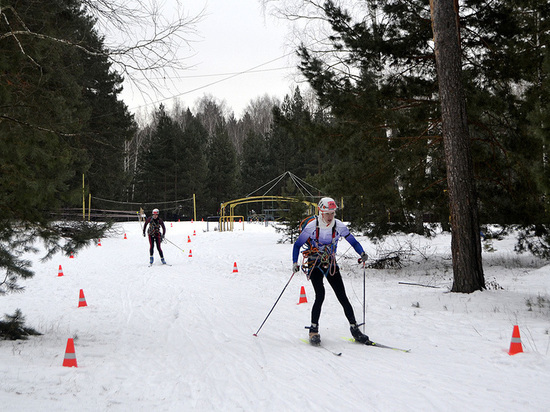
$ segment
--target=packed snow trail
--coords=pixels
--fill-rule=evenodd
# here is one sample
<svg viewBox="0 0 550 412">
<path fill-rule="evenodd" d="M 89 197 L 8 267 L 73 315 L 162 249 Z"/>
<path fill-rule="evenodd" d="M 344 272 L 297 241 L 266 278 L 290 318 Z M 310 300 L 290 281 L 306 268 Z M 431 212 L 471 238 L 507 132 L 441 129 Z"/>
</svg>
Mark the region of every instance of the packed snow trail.
<svg viewBox="0 0 550 412">
<path fill-rule="evenodd" d="M 120 234 L 102 240 L 102 246 L 91 246 L 72 259 L 59 256 L 42 264 L 34 257 L 36 277 L 27 281 L 25 293 L 0 298 L 0 313 L 10 313 L 21 307 L 28 324 L 45 334 L 24 342 L 0 342 L 0 402 L 9 411 L 53 410 L 114 411 L 171 411 L 314 410 L 379 411 L 548 410 L 550 396 L 543 382 L 550 381 L 550 363 L 545 350 L 548 338 L 547 312 L 527 311 L 525 296 L 536 296 L 548 282 L 547 272 L 528 274 L 498 270 L 493 273 L 509 290 L 460 295 L 446 293 L 442 290 L 398 285 L 398 281 L 419 275 L 403 271 L 367 271 L 367 334 L 374 340 L 391 346 L 412 348 L 411 354 L 372 348 L 343 340 L 351 335 L 340 305 L 328 287 L 320 323 L 323 346 L 343 354 L 339 357 L 301 343 L 299 339 L 306 338 L 314 292 L 302 273 L 297 273 L 257 337 L 253 336 L 291 275 L 291 245 L 278 243 L 279 236 L 272 227 L 250 224 L 234 232 L 205 232 L 206 223 L 167 223 L 167 237 L 185 251 L 163 242 L 164 255 L 171 266 L 162 266 L 156 253 L 154 266 L 148 267 L 148 244 L 137 223 L 120 224 Z M 340 258 L 344 281 L 358 319 L 361 315 L 363 272 L 351 259 Z M 506 353 L 513 327 L 517 322 L 524 333 L 525 352 L 511 357 Z M 78 368 L 62 368 L 65 345 L 69 337 L 74 338 Z M 83 288 L 88 306 L 78 309 L 78 293 Z M 298 304 L 301 285 L 305 287 L 309 303 Z M 370 253 L 374 250 L 364 237 L 360 239 Z M 64 277 L 57 277 L 58 264 L 63 264 Z M 236 261 L 239 273 L 232 273 Z"/>
</svg>

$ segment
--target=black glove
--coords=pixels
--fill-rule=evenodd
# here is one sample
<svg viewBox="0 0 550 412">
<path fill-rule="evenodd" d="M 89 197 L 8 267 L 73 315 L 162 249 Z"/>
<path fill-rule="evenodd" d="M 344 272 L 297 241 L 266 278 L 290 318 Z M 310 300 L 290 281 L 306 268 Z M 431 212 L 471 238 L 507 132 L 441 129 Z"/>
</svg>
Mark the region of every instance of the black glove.
<svg viewBox="0 0 550 412">
<path fill-rule="evenodd" d="M 362 252 L 364 253 L 361 253 L 359 260 L 358 258 L 358 263 L 365 263 L 368 259 L 368 254 L 367 256 L 366 252 Z"/>
<path fill-rule="evenodd" d="M 146 235 L 144 231 L 143 233 L 143 237 L 146 237 Z"/>
<path fill-rule="evenodd" d="M 161 243 L 164 242 L 165 238 L 165 235 L 162 235 L 161 238 Z"/>
<path fill-rule="evenodd" d="M 298 263 L 293 263 L 293 272 L 295 273 L 299 271 L 300 271 L 300 267 Z"/>
</svg>

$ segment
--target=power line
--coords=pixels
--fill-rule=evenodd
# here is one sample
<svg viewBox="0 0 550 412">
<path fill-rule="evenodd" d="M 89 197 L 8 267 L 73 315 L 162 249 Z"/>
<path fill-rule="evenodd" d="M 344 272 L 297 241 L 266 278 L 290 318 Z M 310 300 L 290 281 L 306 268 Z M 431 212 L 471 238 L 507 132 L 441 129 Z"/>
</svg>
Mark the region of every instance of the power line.
<svg viewBox="0 0 550 412">
<path fill-rule="evenodd" d="M 191 79 L 196 78 L 213 77 L 226 76 L 240 74 L 243 72 L 230 72 L 228 73 L 220 73 L 208 74 L 198 75 L 178 76 L 174 76 L 158 78 L 149 77 L 147 78 L 153 80 L 168 79 L 170 80 L 175 79 Z M 257 73 L 273 71 L 284 70 L 294 68 L 294 66 L 287 66 L 285 67 L 280 67 L 271 69 L 255 70 L 250 71 L 247 73 Z"/>
<path fill-rule="evenodd" d="M 162 205 L 169 204 L 180 203 L 193 200 L 193 197 L 182 199 L 170 201 L 156 202 L 136 202 L 120 201 L 101 198 L 93 196 L 92 195 L 92 199 L 95 200 L 104 202 L 120 204 L 127 205 Z"/>
<path fill-rule="evenodd" d="M 186 94 L 189 94 L 197 91 L 231 79 L 235 77 L 254 72 L 259 68 L 289 56 L 295 52 L 291 52 L 283 55 L 279 57 L 255 66 L 243 71 L 237 72 L 232 73 L 222 79 L 215 81 L 199 87 L 176 94 L 166 98 L 160 99 L 159 100 L 130 108 L 133 110 L 143 107 L 153 105 L 182 96 Z"/>
</svg>

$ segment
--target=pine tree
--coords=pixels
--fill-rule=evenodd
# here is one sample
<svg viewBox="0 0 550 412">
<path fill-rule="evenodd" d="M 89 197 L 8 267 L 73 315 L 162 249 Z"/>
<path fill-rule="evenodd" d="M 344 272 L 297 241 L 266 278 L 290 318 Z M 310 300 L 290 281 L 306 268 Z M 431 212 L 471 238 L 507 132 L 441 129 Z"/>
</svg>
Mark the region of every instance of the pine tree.
<svg viewBox="0 0 550 412">
<path fill-rule="evenodd" d="M 229 200 L 234 199 L 237 194 L 239 174 L 236 151 L 222 124 L 215 131 L 208 148 L 208 175 L 207 179 L 208 183 L 208 190 L 212 195 L 208 207 L 208 214 L 219 214 L 220 203 Z"/>
<path fill-rule="evenodd" d="M 318 95 L 321 105 L 328 108 L 335 117 L 332 134 L 336 137 L 326 149 L 336 147 L 335 155 L 345 172 L 324 173 L 323 180 L 332 188 L 340 187 L 344 195 L 353 197 L 346 204 L 355 211 L 361 211 L 363 219 L 381 223 L 386 220 L 392 223 L 381 227 L 383 233 L 393 229 L 421 231 L 424 215 L 448 227 L 446 174 L 443 150 L 428 0 L 400 1 L 367 1 L 367 15 L 357 23 L 350 15 L 331 1 L 324 3 L 324 17 L 332 28 L 333 61 L 328 59 L 330 54 L 316 55 L 305 47 L 301 48 L 302 71 Z M 548 35 L 547 2 L 518 2 L 469 0 L 461 10 L 461 36 L 464 59 L 463 70 L 470 132 L 473 148 L 473 163 L 480 200 L 480 219 L 482 223 L 520 224 L 525 225 L 546 221 L 544 197 L 539 188 L 545 161 L 541 155 L 543 143 L 534 130 L 541 130 L 541 124 L 532 122 L 542 111 L 533 108 L 544 101 L 544 82 L 538 81 L 548 77 L 542 63 L 545 54 L 544 41 Z M 358 182 L 364 183 L 363 194 L 357 188 Z"/>
<path fill-rule="evenodd" d="M 143 202 L 168 202 L 177 200 L 186 195 L 181 192 L 180 184 L 185 175 L 185 161 L 183 157 L 185 151 L 183 130 L 166 111 L 164 105 L 161 104 L 155 114 L 155 124 L 149 139 L 140 155 L 138 170 L 136 177 L 137 190 L 136 198 Z"/>
<path fill-rule="evenodd" d="M 208 166 L 207 159 L 208 135 L 206 130 L 195 116 L 188 110 L 185 115 L 186 120 L 183 135 L 184 142 L 183 173 L 181 183 L 181 192 L 183 197 L 187 198 L 195 194 L 196 196 L 196 207 L 199 215 L 205 215 L 207 207 L 207 200 L 209 196 L 207 184 Z M 190 204 L 186 210 L 187 216 L 192 216 L 193 211 Z"/>
<path fill-rule="evenodd" d="M 536 138 L 537 133 L 528 126 L 526 113 L 533 104 L 526 97 L 536 90 L 535 96 L 542 90 L 536 79 L 541 73 L 541 48 L 535 45 L 540 32 L 548 31 L 548 22 L 528 22 L 531 15 L 536 15 L 538 10 L 548 9 L 546 2 L 492 2 L 470 1 L 461 24 L 468 29 L 462 32 L 466 61 L 463 69 L 468 100 L 469 121 L 478 189 L 481 201 L 481 221 L 487 223 L 515 224 L 528 225 L 546 220 L 538 184 L 537 170 L 542 163 L 542 141 Z"/>
<path fill-rule="evenodd" d="M 379 236 L 396 229 L 423 233 L 422 219 L 425 213 L 441 214 L 437 201 L 444 201 L 444 192 L 441 141 L 437 124 L 438 109 L 433 98 L 436 88 L 434 80 L 435 69 L 431 63 L 429 8 L 418 7 L 424 2 L 384 2 L 386 13 L 393 18 L 386 18 L 376 9 L 361 22 L 355 23 L 343 9 L 329 1 L 324 4 L 325 16 L 335 33 L 331 38 L 334 50 L 346 56 L 339 59 L 338 70 L 329 68 L 332 62 L 326 62 L 303 46 L 300 50 L 302 60 L 301 69 L 318 95 L 321 106 L 329 108 L 334 118 L 319 144 L 332 153 L 333 161 L 329 162 L 322 179 L 331 193 L 345 196 L 348 209 L 357 221 L 375 222 L 371 234 Z M 434 217 L 441 221 L 448 218 L 448 213 Z M 369 6 L 376 7 L 378 2 L 369 2 Z M 408 37 L 407 29 L 413 33 Z"/>
<path fill-rule="evenodd" d="M 29 327 L 24 326 L 25 318 L 22 314 L 21 310 L 17 309 L 13 315 L 5 315 L 5 321 L 0 321 L 0 339 L 9 340 L 26 340 L 30 336 L 42 335 L 34 329 Z"/>
<path fill-rule="evenodd" d="M 322 163 L 321 157 L 330 157 L 332 153 L 327 153 L 319 143 L 311 113 L 304 101 L 299 88 L 295 88 L 293 95 L 286 95 L 280 107 L 275 107 L 273 113 L 273 125 L 267 140 L 269 153 L 272 159 L 272 178 L 289 171 L 299 176 L 318 173 Z"/>
<path fill-rule="evenodd" d="M 281 241 L 284 243 L 288 242 L 290 243 L 294 243 L 299 235 L 301 230 L 300 224 L 307 216 L 308 208 L 306 204 L 300 201 L 298 202 L 292 202 L 288 203 L 288 212 L 285 213 L 283 222 L 282 226 L 277 227 L 277 232 L 283 232 L 283 237 Z M 299 200 L 303 200 L 302 198 L 298 197 Z"/>
<path fill-rule="evenodd" d="M 89 123 L 92 110 L 85 94 L 84 67 L 89 61 L 74 44 L 85 44 L 90 39 L 98 40 L 93 30 L 93 20 L 82 11 L 80 1 L 55 1 L 47 0 L 40 2 L 14 2 L 0 7 L 0 245 L 0 267 L 6 273 L 0 279 L 0 294 L 22 291 L 17 280 L 34 276 L 31 265 L 24 255 L 37 251 L 36 241 L 41 241 L 45 248 L 45 260 L 60 252 L 69 256 L 106 233 L 111 224 L 64 221 L 58 212 L 63 208 L 78 205 L 81 200 L 81 177 L 90 163 L 87 146 L 82 144 L 84 133 L 93 131 Z M 2 324 L 2 329 L 17 333 L 29 333 L 22 325 L 24 320 L 19 311 Z"/>
<path fill-rule="evenodd" d="M 273 178 L 271 174 L 271 166 L 266 139 L 250 130 L 244 141 L 242 152 L 242 159 L 240 168 L 241 172 L 241 191 L 243 195 L 250 193 L 261 187 Z"/>
<path fill-rule="evenodd" d="M 84 81 L 83 98 L 90 107 L 90 119 L 83 132 L 80 142 L 81 147 L 87 152 L 87 158 L 90 166 L 86 173 L 90 191 L 94 196 L 110 199 L 125 199 L 130 179 L 129 171 L 125 167 L 126 146 L 131 139 L 137 128 L 133 118 L 125 104 L 116 97 L 122 90 L 121 86 L 123 79 L 119 74 L 111 70 L 111 64 L 102 56 L 91 56 L 84 54 Z M 99 43 L 99 38 L 94 40 Z"/>
<path fill-rule="evenodd" d="M 462 74 L 459 18 L 453 0 L 432 3 L 432 18 L 439 89 L 439 98 L 441 103 L 442 123 L 450 202 L 452 232 L 453 282 L 452 292 L 470 293 L 485 288 L 482 261 L 477 196 L 474 180 L 464 92 L 462 84 Z"/>
</svg>

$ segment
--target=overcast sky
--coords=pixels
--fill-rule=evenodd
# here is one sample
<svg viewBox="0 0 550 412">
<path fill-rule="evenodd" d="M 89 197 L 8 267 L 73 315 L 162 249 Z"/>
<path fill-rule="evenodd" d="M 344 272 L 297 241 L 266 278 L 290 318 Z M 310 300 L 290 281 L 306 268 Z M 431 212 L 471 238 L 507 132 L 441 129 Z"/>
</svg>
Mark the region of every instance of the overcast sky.
<svg viewBox="0 0 550 412">
<path fill-rule="evenodd" d="M 169 85 L 160 93 L 148 89 L 149 96 L 145 97 L 134 87 L 127 83 L 121 96 L 132 112 L 150 112 L 162 102 L 169 108 L 176 97 L 183 106 L 193 108 L 197 100 L 207 94 L 225 103 L 233 111 L 238 119 L 250 101 L 266 94 L 281 99 L 296 87 L 297 71 L 295 67 L 297 61 L 292 49 L 288 46 L 290 29 L 288 23 L 263 14 L 259 0 L 179 0 L 187 14 L 195 15 L 204 9 L 204 17 L 197 26 L 197 33 L 190 49 L 183 47 L 180 51 L 180 56 L 192 56 L 185 61 L 190 68 L 174 75 L 169 80 Z"/>
</svg>

